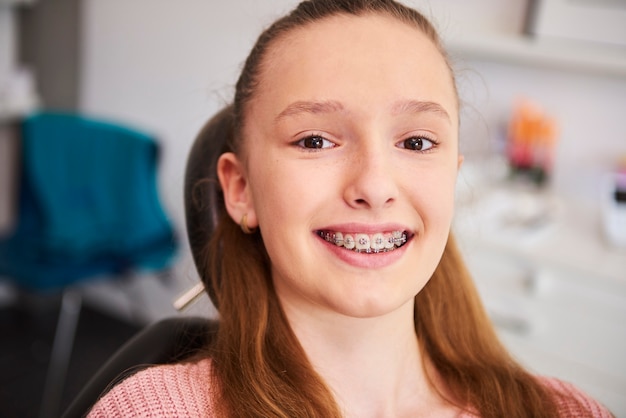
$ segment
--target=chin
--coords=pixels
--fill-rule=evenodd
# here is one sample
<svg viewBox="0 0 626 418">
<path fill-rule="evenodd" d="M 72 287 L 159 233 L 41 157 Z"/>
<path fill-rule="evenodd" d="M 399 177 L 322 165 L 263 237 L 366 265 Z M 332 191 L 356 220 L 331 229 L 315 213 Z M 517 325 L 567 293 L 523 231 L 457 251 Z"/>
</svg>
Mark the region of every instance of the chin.
<svg viewBox="0 0 626 418">
<path fill-rule="evenodd" d="M 404 308 L 410 303 L 413 307 L 414 296 L 409 298 L 390 300 L 391 298 L 384 298 L 379 297 L 375 298 L 360 298 L 356 295 L 350 298 L 350 304 L 343 304 L 334 308 L 337 312 L 345 316 L 358 319 L 371 319 L 383 317 L 395 313 Z"/>
</svg>

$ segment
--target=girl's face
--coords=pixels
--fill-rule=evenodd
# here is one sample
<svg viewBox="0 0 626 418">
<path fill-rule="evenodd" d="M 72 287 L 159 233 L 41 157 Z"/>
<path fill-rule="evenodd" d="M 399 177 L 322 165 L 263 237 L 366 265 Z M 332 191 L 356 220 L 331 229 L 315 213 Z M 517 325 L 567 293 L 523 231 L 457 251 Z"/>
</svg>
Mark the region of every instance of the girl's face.
<svg viewBox="0 0 626 418">
<path fill-rule="evenodd" d="M 260 83 L 248 108 L 244 133 L 244 159 L 240 162 L 230 154 L 221 163 L 231 173 L 240 170 L 240 175 L 223 177 L 236 178 L 234 192 L 226 192 L 228 211 L 237 222 L 245 212 L 250 226 L 259 226 L 272 266 L 272 276 L 277 293 L 286 311 L 331 312 L 353 317 L 372 317 L 386 314 L 410 303 L 430 278 L 440 259 L 449 233 L 453 211 L 454 186 L 461 159 L 458 153 L 458 119 L 457 98 L 446 62 L 432 42 L 418 30 L 389 17 L 369 15 L 362 17 L 337 16 L 314 23 L 290 33 L 271 47 L 260 73 Z"/>
</svg>

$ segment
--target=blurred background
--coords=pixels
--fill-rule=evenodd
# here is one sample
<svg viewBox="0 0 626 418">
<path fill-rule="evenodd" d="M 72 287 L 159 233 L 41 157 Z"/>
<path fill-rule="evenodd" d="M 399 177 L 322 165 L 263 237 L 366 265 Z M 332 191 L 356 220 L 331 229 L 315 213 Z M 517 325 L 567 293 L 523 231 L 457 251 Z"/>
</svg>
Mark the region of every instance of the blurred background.
<svg viewBox="0 0 626 418">
<path fill-rule="evenodd" d="M 430 17 L 439 29 L 455 69 L 462 102 L 461 143 L 466 158 L 459 181 L 455 231 L 487 307 L 505 343 L 521 362 L 537 373 L 556 376 L 571 381 L 606 404 L 618 416 L 626 416 L 626 170 L 626 1 L 516 0 L 406 0 Z M 187 152 L 204 121 L 231 99 L 234 83 L 247 53 L 263 27 L 298 3 L 294 0 L 255 1 L 157 0 L 0 0 L 0 239 L 11 236 L 19 222 L 23 122 L 37 111 L 56 111 L 88 117 L 147 133 L 158 147 L 155 182 L 160 207 L 175 234 L 166 270 L 124 272 L 122 280 L 109 280 L 106 274 L 70 286 L 81 305 L 61 408 L 108 355 L 142 325 L 177 313 L 171 303 L 175 298 L 198 281 L 186 240 L 183 203 L 183 178 Z M 29 291 L 26 300 L 8 276 L 0 279 L 1 366 L 12 370 L 0 379 L 0 404 L 11 406 L 9 416 L 37 416 L 60 309 L 69 302 L 64 287 L 41 298 Z M 207 297 L 182 314 L 213 316 Z"/>
</svg>

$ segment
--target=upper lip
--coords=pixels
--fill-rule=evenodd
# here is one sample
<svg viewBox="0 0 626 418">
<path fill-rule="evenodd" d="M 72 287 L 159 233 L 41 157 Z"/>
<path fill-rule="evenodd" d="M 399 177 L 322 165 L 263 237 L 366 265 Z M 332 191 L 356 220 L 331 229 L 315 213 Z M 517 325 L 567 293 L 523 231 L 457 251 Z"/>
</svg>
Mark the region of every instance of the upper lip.
<svg viewBox="0 0 626 418">
<path fill-rule="evenodd" d="M 357 233 L 372 234 L 384 232 L 402 231 L 411 232 L 411 228 L 401 224 L 395 223 L 373 224 L 349 222 L 351 223 L 347 223 L 335 224 L 316 229 L 316 231 L 329 231 L 347 233 Z"/>
</svg>

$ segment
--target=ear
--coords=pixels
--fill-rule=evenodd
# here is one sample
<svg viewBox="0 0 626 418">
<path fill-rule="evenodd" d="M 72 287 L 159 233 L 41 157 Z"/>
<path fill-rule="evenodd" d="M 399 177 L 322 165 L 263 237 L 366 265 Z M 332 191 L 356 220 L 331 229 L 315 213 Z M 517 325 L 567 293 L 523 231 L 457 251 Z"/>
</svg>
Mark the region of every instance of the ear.
<svg viewBox="0 0 626 418">
<path fill-rule="evenodd" d="M 218 160 L 217 167 L 217 172 L 221 187 L 223 192 L 225 204 L 227 211 L 235 223 L 239 224 L 243 216 L 247 215 L 247 224 L 249 228 L 257 228 L 258 222 L 255 211 L 247 177 L 243 166 L 241 162 L 234 153 L 229 152 L 221 155 Z"/>
<path fill-rule="evenodd" d="M 457 170 L 460 170 L 464 161 L 464 156 L 461 154 L 460 153 L 458 157 Z"/>
</svg>

